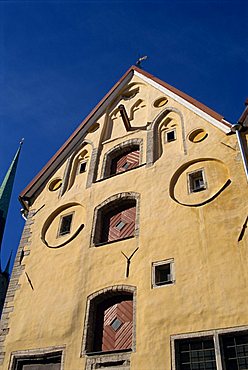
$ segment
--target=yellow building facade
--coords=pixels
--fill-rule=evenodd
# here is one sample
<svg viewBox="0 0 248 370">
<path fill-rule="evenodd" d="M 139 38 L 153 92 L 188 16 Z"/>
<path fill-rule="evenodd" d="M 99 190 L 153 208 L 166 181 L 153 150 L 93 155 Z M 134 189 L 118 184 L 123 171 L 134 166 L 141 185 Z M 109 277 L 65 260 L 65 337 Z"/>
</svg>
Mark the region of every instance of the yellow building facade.
<svg viewBox="0 0 248 370">
<path fill-rule="evenodd" d="M 127 72 L 84 121 L 47 165 L 19 196 L 27 219 L 18 251 L 2 316 L 0 370 L 96 370 L 189 370 L 202 369 L 233 370 L 248 369 L 248 315 L 247 306 L 248 286 L 248 233 L 247 229 L 248 201 L 248 189 L 245 168 L 247 157 L 247 131 L 244 124 L 236 135 L 223 117 L 181 92 L 136 67 L 131 67 Z"/>
</svg>

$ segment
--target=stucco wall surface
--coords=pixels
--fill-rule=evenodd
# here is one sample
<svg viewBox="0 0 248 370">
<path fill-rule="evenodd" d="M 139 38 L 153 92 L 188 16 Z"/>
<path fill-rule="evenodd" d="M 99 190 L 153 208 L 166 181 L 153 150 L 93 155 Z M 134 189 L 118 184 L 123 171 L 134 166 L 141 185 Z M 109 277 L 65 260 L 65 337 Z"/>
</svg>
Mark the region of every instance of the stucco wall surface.
<svg viewBox="0 0 248 370">
<path fill-rule="evenodd" d="M 126 132 L 118 112 L 113 124 L 114 129 L 106 134 L 109 118 L 120 102 L 125 105 L 130 115 L 132 100 L 124 100 L 119 97 L 99 120 L 99 130 L 85 136 L 92 148 L 99 148 L 95 165 L 95 181 L 86 189 L 87 173 L 76 175 L 74 184 L 60 196 L 59 190 L 54 192 L 49 191 L 47 182 L 32 206 L 35 213 L 32 217 L 30 243 L 23 247 L 31 251 L 20 261 L 24 269 L 19 278 L 20 288 L 15 291 L 13 311 L 9 313 L 9 331 L 4 340 L 4 360 L 0 369 L 8 370 L 11 352 L 51 347 L 65 346 L 64 370 L 84 370 L 86 357 L 81 355 L 87 297 L 98 290 L 117 285 L 130 285 L 137 288 L 136 325 L 136 349 L 131 355 L 131 370 L 171 370 L 170 335 L 248 325 L 247 303 L 248 291 L 247 287 L 248 237 L 247 231 L 238 243 L 238 239 L 247 214 L 248 188 L 236 142 L 235 136 L 229 136 L 198 115 L 168 97 L 167 105 L 156 109 L 152 103 L 161 96 L 161 92 L 148 85 L 143 85 L 136 76 L 132 82 L 140 89 L 133 99 L 134 103 L 141 98 L 143 107 L 135 113 L 133 120 L 138 130 Z M 106 199 L 121 192 L 134 192 L 140 194 L 138 236 L 96 247 L 91 244 L 94 209 Z M 143 138 L 142 166 L 127 172 L 105 179 L 101 179 L 104 154 L 114 146 L 124 141 L 128 138 Z M 161 145 L 160 155 L 151 166 L 146 166 L 148 147 L 147 133 L 151 124 L 165 107 L 172 107 L 180 112 L 181 116 L 175 112 L 171 113 L 170 124 L 174 123 L 177 131 L 177 140 L 165 144 L 163 139 L 163 119 L 157 126 L 154 145 Z M 174 258 L 175 272 L 175 283 L 157 288 L 151 288 L 152 262 L 165 260 Z M 207 178 L 207 189 L 197 193 L 188 192 L 187 173 L 203 167 Z M 71 233 L 58 239 L 57 234 L 60 216 L 69 211 L 75 213 Z M 209 134 L 203 142 L 193 143 L 188 138 L 188 134 L 200 126 Z M 131 261 L 129 277 L 126 277 L 126 260 L 122 252 L 129 256 L 138 247 Z M 66 161 L 52 178 L 64 178 L 66 171 Z M 82 229 L 69 243 L 59 246 L 75 233 L 81 224 Z M 137 87 L 133 84 L 128 91 Z"/>
</svg>

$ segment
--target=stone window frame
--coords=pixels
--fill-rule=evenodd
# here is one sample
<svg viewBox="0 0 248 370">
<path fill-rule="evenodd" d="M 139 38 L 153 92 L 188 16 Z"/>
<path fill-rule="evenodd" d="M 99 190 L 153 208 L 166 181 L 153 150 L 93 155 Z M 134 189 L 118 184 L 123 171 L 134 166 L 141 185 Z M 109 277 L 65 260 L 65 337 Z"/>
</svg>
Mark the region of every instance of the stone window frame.
<svg viewBox="0 0 248 370">
<path fill-rule="evenodd" d="M 81 353 L 81 357 L 86 357 L 86 370 L 90 370 L 97 369 L 101 367 L 99 364 L 103 364 L 107 362 L 115 364 L 117 362 L 123 362 L 118 369 L 122 369 L 123 364 L 124 369 L 126 370 L 130 364 L 130 359 L 131 353 L 136 351 L 136 316 L 137 294 L 137 290 L 135 286 L 129 285 L 116 285 L 114 286 L 107 287 L 90 294 L 87 298 L 82 342 Z M 94 336 L 92 331 L 92 327 L 95 321 L 95 316 L 97 305 L 102 302 L 106 299 L 110 298 L 115 295 L 119 294 L 123 294 L 127 293 L 132 294 L 133 302 L 133 325 L 132 344 L 132 348 L 128 350 L 113 351 L 112 353 L 107 353 L 103 352 L 95 353 L 88 350 L 93 344 Z"/>
<path fill-rule="evenodd" d="M 79 161 L 77 171 L 77 175 L 81 175 L 83 173 L 87 173 L 88 169 L 88 164 L 89 160 L 88 159 L 84 159 L 84 160 Z M 83 164 L 85 164 L 85 168 L 84 171 L 80 172 L 81 168 L 82 163 Z"/>
<path fill-rule="evenodd" d="M 61 354 L 61 365 L 60 370 L 64 370 L 65 350 L 65 346 L 55 346 L 51 347 L 41 348 L 27 350 L 19 351 L 15 351 L 11 352 L 9 365 L 8 370 L 16 370 L 17 360 L 22 360 L 38 358 L 38 357 L 45 356 L 43 357 L 53 354 Z"/>
<path fill-rule="evenodd" d="M 75 212 L 73 212 L 75 211 L 64 214 L 60 216 L 59 224 L 57 234 L 57 238 L 60 238 L 66 235 L 71 234 L 71 230 L 74 216 Z M 63 220 L 66 217 L 71 215 L 72 216 L 71 219 L 70 227 L 70 231 L 66 233 L 61 234 L 61 228 Z"/>
<path fill-rule="evenodd" d="M 175 267 L 174 258 L 170 258 L 170 259 L 163 260 L 154 262 L 152 262 L 152 287 L 153 289 L 160 288 L 167 286 L 170 286 L 175 284 Z M 155 271 L 157 266 L 165 265 L 168 264 L 170 265 L 170 270 L 171 280 L 163 284 L 159 285 L 156 284 L 156 280 Z"/>
<path fill-rule="evenodd" d="M 110 242 L 96 243 L 96 238 L 101 231 L 102 224 L 101 220 L 102 214 L 107 212 L 111 210 L 117 203 L 121 201 L 136 200 L 136 211 L 135 226 L 134 235 L 128 238 L 139 237 L 140 217 L 140 194 L 135 192 L 122 192 L 124 193 L 119 193 L 112 196 L 108 198 L 96 207 L 95 207 L 94 211 L 91 236 L 90 246 L 95 247 L 99 245 L 105 245 L 120 241 L 127 239 L 126 238 L 115 240 Z"/>
<path fill-rule="evenodd" d="M 200 168 L 190 172 L 187 172 L 187 176 L 188 190 L 188 194 L 194 194 L 200 191 L 205 190 L 206 190 L 208 186 L 207 187 L 207 182 L 206 177 L 205 170 L 202 166 L 202 168 Z M 198 190 L 194 190 L 194 189 L 191 182 L 191 176 L 192 176 L 198 172 L 201 172 L 202 174 L 203 182 L 203 186 Z"/>
<path fill-rule="evenodd" d="M 122 352 L 124 353 L 108 354 L 99 356 L 95 356 L 87 357 L 86 362 L 85 370 L 101 370 L 99 369 L 108 370 L 114 370 L 112 369 L 119 370 L 130 370 L 130 364 L 131 352 L 125 352 L 127 353 Z"/>
<path fill-rule="evenodd" d="M 176 127 L 173 127 L 169 129 L 164 131 L 164 144 L 167 144 L 173 142 L 177 140 L 177 131 Z M 173 132 L 174 132 L 174 139 L 172 140 L 168 140 L 168 138 L 167 134 L 172 132 Z"/>
<path fill-rule="evenodd" d="M 102 166 L 101 175 L 101 180 L 117 175 L 119 174 L 110 174 L 110 170 L 112 161 L 117 156 L 122 154 L 122 152 L 124 153 L 127 149 L 131 149 L 135 146 L 139 146 L 139 153 L 140 151 L 139 160 L 139 165 L 130 170 L 133 170 L 138 167 L 142 165 L 143 153 L 143 139 L 141 138 L 133 138 L 116 145 L 106 152 L 104 155 Z M 120 173 L 123 173 L 128 172 L 129 170 L 125 171 Z"/>
<path fill-rule="evenodd" d="M 175 342 L 179 340 L 199 338 L 208 337 L 212 337 L 214 341 L 215 354 L 216 362 L 216 366 L 217 370 L 225 370 L 225 367 L 223 365 L 221 347 L 221 337 L 226 334 L 248 332 L 248 326 L 240 326 L 236 327 L 226 328 L 202 331 L 190 333 L 171 335 L 170 341 L 171 343 L 171 370 L 178 370 L 176 363 L 176 344 Z"/>
</svg>

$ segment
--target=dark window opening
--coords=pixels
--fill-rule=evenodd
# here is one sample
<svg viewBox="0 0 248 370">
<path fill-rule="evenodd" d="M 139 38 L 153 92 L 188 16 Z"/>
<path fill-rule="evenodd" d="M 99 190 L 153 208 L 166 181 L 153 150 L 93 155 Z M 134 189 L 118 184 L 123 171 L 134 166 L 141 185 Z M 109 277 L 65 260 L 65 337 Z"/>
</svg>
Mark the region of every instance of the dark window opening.
<svg viewBox="0 0 248 370">
<path fill-rule="evenodd" d="M 173 281 L 172 276 L 171 265 L 170 263 L 166 263 L 160 265 L 154 266 L 155 270 L 155 285 L 160 286 L 160 285 L 171 284 Z"/>
<path fill-rule="evenodd" d="M 110 361 L 97 364 L 97 367 L 95 368 L 99 369 L 111 367 L 111 368 L 116 367 L 120 367 L 118 366 L 124 365 L 125 361 L 126 360 L 118 360 L 120 361 L 116 360 L 118 361 Z"/>
<path fill-rule="evenodd" d="M 227 370 L 248 370 L 248 334 L 246 331 L 245 333 L 229 334 L 223 335 L 222 338 L 223 358 L 224 356 L 225 368 Z"/>
<path fill-rule="evenodd" d="M 60 224 L 58 236 L 62 236 L 70 233 L 71 229 L 71 226 L 73 214 L 69 214 L 69 215 L 62 216 Z"/>
<path fill-rule="evenodd" d="M 79 172 L 80 174 L 86 172 L 87 166 L 87 161 L 79 163 Z"/>
<path fill-rule="evenodd" d="M 35 355 L 31 357 L 27 358 L 16 358 L 14 361 L 14 370 L 60 370 L 61 368 L 61 353 L 60 355 L 56 354 L 48 354 L 50 355 L 45 355 L 43 356 L 39 355 Z"/>
<path fill-rule="evenodd" d="M 194 370 L 198 369 L 203 370 L 216 370 L 216 364 L 214 343 L 213 338 L 195 338 L 189 339 L 179 340 L 175 342 L 176 346 L 176 358 L 177 370 Z"/>
<path fill-rule="evenodd" d="M 199 170 L 188 174 L 189 180 L 189 189 L 191 193 L 194 192 L 198 192 L 206 189 L 206 183 L 205 183 L 203 170 Z"/>
<path fill-rule="evenodd" d="M 176 139 L 176 130 L 172 130 L 167 132 L 165 132 L 166 138 L 166 140 L 164 141 L 168 142 L 175 141 Z"/>
</svg>

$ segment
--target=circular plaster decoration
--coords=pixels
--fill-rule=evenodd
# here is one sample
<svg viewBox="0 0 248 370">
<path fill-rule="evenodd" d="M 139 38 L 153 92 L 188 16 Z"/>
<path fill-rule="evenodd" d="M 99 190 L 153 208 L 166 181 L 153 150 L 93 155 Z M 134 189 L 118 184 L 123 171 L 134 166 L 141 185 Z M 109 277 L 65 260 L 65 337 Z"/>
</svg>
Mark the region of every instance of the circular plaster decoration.
<svg viewBox="0 0 248 370">
<path fill-rule="evenodd" d="M 162 97 L 156 100 L 155 101 L 153 104 L 155 108 L 159 108 L 164 106 L 168 101 L 169 100 L 165 97 Z"/>
<path fill-rule="evenodd" d="M 49 248 L 60 248 L 66 245 L 76 238 L 83 229 L 85 221 L 85 210 L 83 206 L 78 203 L 69 203 L 62 206 L 55 210 L 47 219 L 44 223 L 42 228 L 41 235 L 41 239 L 44 244 Z M 70 226 L 68 231 L 68 225 L 65 224 L 66 229 L 61 232 L 61 227 L 63 220 L 67 218 L 66 222 L 68 222 L 68 216 L 70 221 Z"/>
<path fill-rule="evenodd" d="M 207 138 L 208 134 L 204 129 L 200 128 L 198 129 L 196 129 L 190 133 L 188 137 L 191 142 L 196 143 L 200 142 Z"/>
<path fill-rule="evenodd" d="M 61 178 L 57 178 L 57 179 L 52 180 L 49 185 L 48 188 L 51 191 L 56 191 L 60 188 L 62 184 L 62 180 Z"/>
<path fill-rule="evenodd" d="M 175 172 L 170 181 L 170 188 L 169 186 L 170 197 L 176 202 L 184 206 L 195 207 L 201 206 L 212 201 L 224 191 L 231 183 L 227 166 L 220 160 L 212 158 L 199 158 L 184 164 Z M 199 188 L 191 189 L 191 181 L 195 179 L 200 173 L 203 178 L 199 179 L 202 183 L 196 180 L 196 184 L 201 186 Z"/>
<path fill-rule="evenodd" d="M 98 130 L 100 126 L 101 125 L 97 122 L 95 123 L 88 129 L 88 133 L 92 133 Z"/>
</svg>

